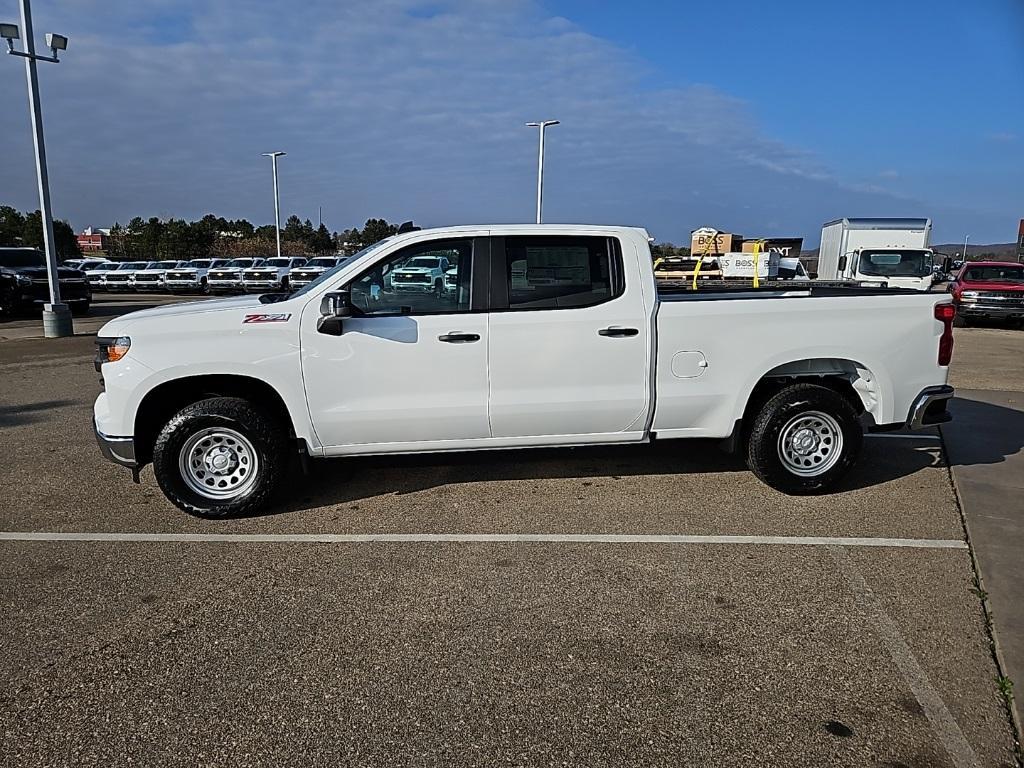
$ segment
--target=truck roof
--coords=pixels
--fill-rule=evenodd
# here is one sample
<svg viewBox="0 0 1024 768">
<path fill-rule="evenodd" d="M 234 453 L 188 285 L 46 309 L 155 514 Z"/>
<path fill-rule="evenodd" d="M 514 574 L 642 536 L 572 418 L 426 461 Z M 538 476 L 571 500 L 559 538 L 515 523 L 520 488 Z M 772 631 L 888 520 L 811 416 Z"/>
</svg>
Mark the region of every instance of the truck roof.
<svg viewBox="0 0 1024 768">
<path fill-rule="evenodd" d="M 929 228 L 931 224 L 930 219 L 926 218 L 853 218 L 846 217 L 827 222 L 822 227 L 829 226 L 840 223 L 845 223 L 848 228 L 853 229 L 896 229 L 917 230 Z"/>
<path fill-rule="evenodd" d="M 476 232 L 487 230 L 495 234 L 517 234 L 521 235 L 538 234 L 606 234 L 610 232 L 626 232 L 639 234 L 646 238 L 650 237 L 644 228 L 618 225 L 564 224 L 532 224 L 489 224 L 463 225 L 423 229 L 402 233 L 396 236 L 403 238 L 410 235 L 420 236 L 426 233 L 433 234 Z"/>
</svg>

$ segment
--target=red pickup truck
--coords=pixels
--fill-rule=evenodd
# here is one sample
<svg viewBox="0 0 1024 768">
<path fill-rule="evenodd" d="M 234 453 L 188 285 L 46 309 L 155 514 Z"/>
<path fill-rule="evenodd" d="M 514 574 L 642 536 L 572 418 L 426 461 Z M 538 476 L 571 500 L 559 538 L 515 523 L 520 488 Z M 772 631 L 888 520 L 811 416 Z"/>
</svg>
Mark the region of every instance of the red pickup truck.
<svg viewBox="0 0 1024 768">
<path fill-rule="evenodd" d="M 949 286 L 949 292 L 953 295 L 956 312 L 955 324 L 962 327 L 979 318 L 1023 321 L 1024 317 L 1024 263 L 979 261 L 965 263 Z"/>
</svg>

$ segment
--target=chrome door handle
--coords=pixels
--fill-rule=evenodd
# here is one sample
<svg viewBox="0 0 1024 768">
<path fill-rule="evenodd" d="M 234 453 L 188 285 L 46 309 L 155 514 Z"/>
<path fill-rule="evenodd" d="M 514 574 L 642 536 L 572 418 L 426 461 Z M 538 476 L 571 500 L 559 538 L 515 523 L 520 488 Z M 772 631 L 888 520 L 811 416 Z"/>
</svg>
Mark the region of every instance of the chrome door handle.
<svg viewBox="0 0 1024 768">
<path fill-rule="evenodd" d="M 438 341 L 449 343 L 469 343 L 479 341 L 481 335 L 472 333 L 451 332 L 438 336 Z"/>
</svg>

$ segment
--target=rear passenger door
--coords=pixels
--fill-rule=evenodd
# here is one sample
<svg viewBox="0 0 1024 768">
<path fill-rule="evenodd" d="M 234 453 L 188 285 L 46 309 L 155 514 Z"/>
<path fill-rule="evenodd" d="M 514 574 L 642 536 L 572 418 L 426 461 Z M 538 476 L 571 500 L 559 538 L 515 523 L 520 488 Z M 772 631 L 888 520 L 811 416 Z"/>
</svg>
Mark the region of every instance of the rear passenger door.
<svg viewBox="0 0 1024 768">
<path fill-rule="evenodd" d="M 607 436 L 608 440 L 630 439 L 644 430 L 649 405 L 650 331 L 640 287 L 640 277 L 635 248 L 624 256 L 618 238 L 601 236 L 507 236 L 492 239 L 491 310 L 489 324 L 489 415 L 492 438 Z M 573 442 L 554 438 L 549 442 Z"/>
</svg>

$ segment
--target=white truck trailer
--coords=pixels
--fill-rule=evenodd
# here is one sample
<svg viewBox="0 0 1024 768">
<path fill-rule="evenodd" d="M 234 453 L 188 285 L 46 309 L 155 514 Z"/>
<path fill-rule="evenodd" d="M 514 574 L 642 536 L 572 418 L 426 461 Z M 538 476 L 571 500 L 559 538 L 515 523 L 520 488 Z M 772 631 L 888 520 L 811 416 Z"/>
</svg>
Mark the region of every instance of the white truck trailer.
<svg viewBox="0 0 1024 768">
<path fill-rule="evenodd" d="M 822 280 L 851 280 L 869 286 L 904 288 L 926 291 L 932 287 L 934 255 L 930 248 L 931 220 L 926 218 L 843 218 L 823 224 L 819 254 L 818 278 Z"/>
</svg>

